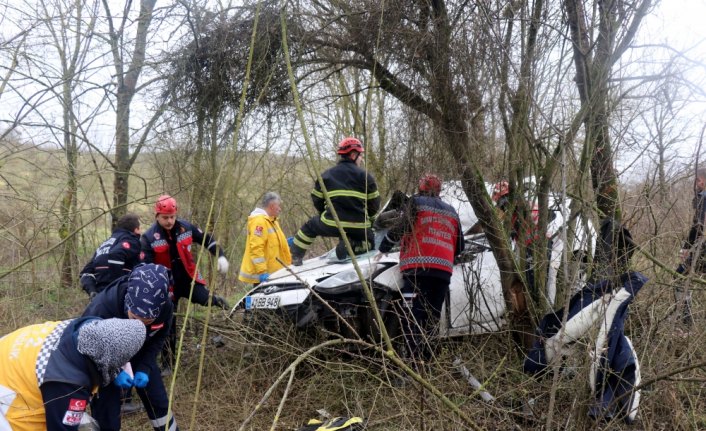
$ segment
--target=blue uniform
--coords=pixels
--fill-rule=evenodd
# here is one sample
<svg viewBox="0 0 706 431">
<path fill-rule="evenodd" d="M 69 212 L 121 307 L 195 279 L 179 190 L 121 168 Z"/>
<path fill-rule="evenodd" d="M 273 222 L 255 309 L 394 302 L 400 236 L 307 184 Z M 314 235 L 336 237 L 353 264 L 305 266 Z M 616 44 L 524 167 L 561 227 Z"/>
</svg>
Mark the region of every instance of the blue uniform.
<svg viewBox="0 0 706 431">
<path fill-rule="evenodd" d="M 173 306 L 172 301 L 165 301 L 157 318 L 154 322 L 147 326 L 147 339 L 144 345 L 130 361 L 133 371 L 146 373 L 149 377 L 149 384 L 143 389 L 137 389 L 137 393 L 141 399 L 154 429 L 158 431 L 177 429 L 173 416 L 167 418 L 168 398 L 156 360 L 157 355 L 161 350 L 168 335 L 173 315 Z M 95 316 L 103 318 L 128 318 L 125 309 L 125 297 L 128 286 L 128 275 L 117 280 L 95 297 L 84 312 L 83 316 Z M 112 384 L 100 389 L 98 397 L 91 402 L 93 416 L 99 423 L 101 430 L 120 430 L 120 407 L 121 389 Z"/>
<path fill-rule="evenodd" d="M 117 228 L 110 237 L 97 248 L 92 258 L 83 268 L 80 275 L 81 286 L 88 294 L 100 292 L 116 279 L 131 272 L 135 265 L 139 264 L 140 256 L 140 244 L 139 235 L 122 228 Z"/>
</svg>

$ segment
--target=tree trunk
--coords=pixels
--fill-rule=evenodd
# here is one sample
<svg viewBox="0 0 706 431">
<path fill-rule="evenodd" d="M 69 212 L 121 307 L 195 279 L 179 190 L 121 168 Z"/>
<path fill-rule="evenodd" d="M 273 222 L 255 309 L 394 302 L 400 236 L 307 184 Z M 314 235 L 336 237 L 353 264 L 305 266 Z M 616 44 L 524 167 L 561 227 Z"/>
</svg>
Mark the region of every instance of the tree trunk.
<svg viewBox="0 0 706 431">
<path fill-rule="evenodd" d="M 122 47 L 120 45 L 123 35 L 117 33 L 112 22 L 112 17 L 106 0 L 102 0 L 108 16 L 110 31 L 110 41 L 117 81 L 118 80 L 116 106 L 116 141 L 113 208 L 111 209 L 112 221 L 114 227 L 117 220 L 127 212 L 128 194 L 128 183 L 130 171 L 140 147 L 136 147 L 134 153 L 130 155 L 130 104 L 136 92 L 137 82 L 144 65 L 147 33 L 150 25 L 156 0 L 141 0 L 140 5 L 140 10 L 134 48 L 129 68 L 125 71 L 125 59 L 121 55 Z"/>
</svg>

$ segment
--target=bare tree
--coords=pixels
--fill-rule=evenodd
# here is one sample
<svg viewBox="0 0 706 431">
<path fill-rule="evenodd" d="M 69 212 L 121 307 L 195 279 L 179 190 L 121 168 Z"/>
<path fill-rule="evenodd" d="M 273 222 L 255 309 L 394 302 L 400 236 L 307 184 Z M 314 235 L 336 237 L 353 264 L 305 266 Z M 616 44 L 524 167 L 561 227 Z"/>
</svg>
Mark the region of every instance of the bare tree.
<svg viewBox="0 0 706 431">
<path fill-rule="evenodd" d="M 145 65 L 145 60 L 147 45 L 147 39 L 153 16 L 156 0 L 144 0 L 140 2 L 140 8 L 137 20 L 137 28 L 131 51 L 126 54 L 127 39 L 126 26 L 129 22 L 129 9 L 132 3 L 128 0 L 125 4 L 122 18 L 117 26 L 108 1 L 102 0 L 108 26 L 107 42 L 110 47 L 116 82 L 116 120 L 113 203 L 111 212 L 114 224 L 127 211 L 128 195 L 128 181 L 131 169 L 145 141 L 147 135 L 162 112 L 158 109 L 149 122 L 140 140 L 130 152 L 130 109 L 131 103 L 139 88 L 138 81 Z"/>
</svg>

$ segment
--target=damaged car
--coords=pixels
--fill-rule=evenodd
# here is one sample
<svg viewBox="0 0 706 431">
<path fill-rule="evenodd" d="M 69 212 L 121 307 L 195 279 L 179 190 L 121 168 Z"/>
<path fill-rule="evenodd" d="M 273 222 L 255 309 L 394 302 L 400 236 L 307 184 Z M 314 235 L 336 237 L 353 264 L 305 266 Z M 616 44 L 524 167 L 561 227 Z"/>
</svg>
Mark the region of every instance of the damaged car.
<svg viewBox="0 0 706 431">
<path fill-rule="evenodd" d="M 231 313 L 238 320 L 245 320 L 264 315 L 276 315 L 300 329 L 316 327 L 348 337 L 360 336 L 369 339 L 379 339 L 379 330 L 359 276 L 351 258 L 338 259 L 336 248 L 324 254 L 305 260 L 302 266 L 290 266 L 271 274 L 268 280 L 249 291 L 232 309 Z M 448 296 L 442 310 L 439 333 L 443 337 L 488 333 L 500 330 L 505 324 L 505 301 L 503 295 L 499 269 L 485 234 L 465 235 L 465 250 L 455 263 Z M 399 321 L 395 307 L 399 300 L 402 277 L 399 268 L 399 250 L 375 258 L 377 249 L 386 231 L 376 222 L 374 250 L 355 256 L 361 272 L 371 290 L 385 326 L 393 337 L 399 330 Z M 547 278 L 547 298 L 553 301 L 556 290 L 557 276 L 564 248 L 561 231 L 565 228 L 562 208 L 568 208 L 569 201 L 550 198 L 551 222 L 546 230 L 551 246 Z M 458 212 L 464 233 L 478 221 L 459 182 L 448 182 L 443 185 L 441 196 L 444 201 L 452 205 Z M 571 256 L 582 256 L 593 248 L 592 231 L 589 224 L 575 223 Z M 490 191 L 493 185 L 487 184 Z"/>
</svg>

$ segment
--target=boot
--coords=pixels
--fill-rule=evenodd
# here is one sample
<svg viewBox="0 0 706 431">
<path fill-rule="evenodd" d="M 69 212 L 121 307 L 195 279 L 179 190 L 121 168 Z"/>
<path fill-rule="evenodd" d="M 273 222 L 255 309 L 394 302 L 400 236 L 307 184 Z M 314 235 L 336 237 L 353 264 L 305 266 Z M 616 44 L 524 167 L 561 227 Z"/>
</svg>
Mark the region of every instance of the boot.
<svg viewBox="0 0 706 431">
<path fill-rule="evenodd" d="M 290 248 L 292 261 L 292 265 L 295 266 L 301 266 L 303 263 L 303 258 L 306 251 L 295 244 L 293 244 Z"/>
</svg>

